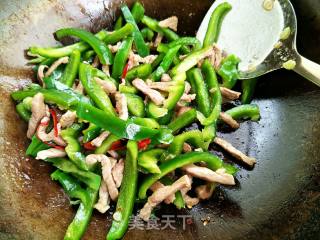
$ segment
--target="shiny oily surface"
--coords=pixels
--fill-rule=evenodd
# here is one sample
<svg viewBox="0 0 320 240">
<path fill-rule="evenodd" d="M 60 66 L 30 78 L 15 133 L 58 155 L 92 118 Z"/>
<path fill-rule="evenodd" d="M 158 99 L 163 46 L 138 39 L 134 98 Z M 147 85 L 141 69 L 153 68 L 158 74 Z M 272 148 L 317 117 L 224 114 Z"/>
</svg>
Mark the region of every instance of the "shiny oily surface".
<svg viewBox="0 0 320 240">
<path fill-rule="evenodd" d="M 125 239 L 293 239 L 316 239 L 320 236 L 318 223 L 320 219 L 319 201 L 320 137 L 320 90 L 292 72 L 281 71 L 266 76 L 259 81 L 256 102 L 261 108 L 262 120 L 258 123 L 243 123 L 237 132 L 220 134 L 243 151 L 257 158 L 258 162 L 253 170 L 241 169 L 237 176 L 237 185 L 231 188 L 223 187 L 218 189 L 211 200 L 202 203 L 191 210 L 176 211 L 173 207 L 164 206 L 155 213 L 164 220 L 165 215 L 190 215 L 192 220 L 188 220 L 184 231 L 181 218 L 175 218 L 174 229 L 166 228 L 162 230 L 146 230 L 147 224 L 142 231 L 139 224 L 125 235 Z M 26 126 L 14 111 L 14 105 L 9 96 L 10 92 L 29 83 L 33 77 L 30 67 L 25 65 L 24 50 L 31 45 L 49 46 L 55 43 L 51 34 L 59 28 L 72 26 L 83 27 L 94 30 L 110 26 L 120 1 L 78 0 L 74 1 L 58 0 L 28 0 L 24 1 L 10 0 L 1 0 L 0 5 L 0 90 L 1 101 L 0 120 L 0 170 L 1 174 L 0 189 L 0 240 L 15 239 L 54 240 L 63 239 L 64 233 L 75 212 L 59 185 L 50 180 L 51 167 L 42 162 L 25 157 L 24 153 L 28 142 L 25 136 Z M 147 14 L 161 19 L 176 14 L 180 19 L 179 29 L 180 33 L 194 34 L 207 10 L 211 6 L 211 1 L 175 0 L 144 0 Z M 302 53 L 314 61 L 320 62 L 320 49 L 318 45 L 320 41 L 320 4 L 318 0 L 293 1 L 298 15 L 299 33 L 298 46 Z M 84 239 L 104 239 L 111 222 L 111 214 L 103 215 L 95 213 Z M 205 227 L 202 220 L 210 216 L 210 221 Z M 219 155 L 230 160 L 230 155 Z M 220 149 L 212 148 L 214 152 Z"/>
</svg>

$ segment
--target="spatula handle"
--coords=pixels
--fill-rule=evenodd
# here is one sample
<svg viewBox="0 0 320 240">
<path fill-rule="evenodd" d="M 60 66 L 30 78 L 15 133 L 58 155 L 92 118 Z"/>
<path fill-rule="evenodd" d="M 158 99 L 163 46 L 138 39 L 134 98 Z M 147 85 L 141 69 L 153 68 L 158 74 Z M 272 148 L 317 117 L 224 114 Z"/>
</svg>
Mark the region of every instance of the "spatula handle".
<svg viewBox="0 0 320 240">
<path fill-rule="evenodd" d="M 320 65 L 302 56 L 299 56 L 298 60 L 297 58 L 297 64 L 294 70 L 296 72 L 302 76 L 309 80 L 320 87 Z"/>
</svg>

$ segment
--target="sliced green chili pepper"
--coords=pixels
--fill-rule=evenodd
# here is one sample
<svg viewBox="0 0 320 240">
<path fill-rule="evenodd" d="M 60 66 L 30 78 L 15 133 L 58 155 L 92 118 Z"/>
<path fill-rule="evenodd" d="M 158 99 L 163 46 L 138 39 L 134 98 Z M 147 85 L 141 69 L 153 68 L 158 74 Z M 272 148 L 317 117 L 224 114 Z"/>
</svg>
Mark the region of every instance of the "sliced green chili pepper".
<svg viewBox="0 0 320 240">
<path fill-rule="evenodd" d="M 209 22 L 207 31 L 204 39 L 203 46 L 206 47 L 212 45 L 212 44 L 217 42 L 219 34 L 221 27 L 222 22 L 227 13 L 232 9 L 232 7 L 230 3 L 225 2 L 223 3 L 222 3 L 214 10 L 212 14 Z"/>
<path fill-rule="evenodd" d="M 201 72 L 199 68 L 195 68 L 191 70 L 189 70 L 187 75 L 192 87 L 192 89 L 196 95 L 196 101 L 199 111 L 207 117 L 210 113 L 210 103 L 208 91 L 207 87 L 205 83 Z"/>
<path fill-rule="evenodd" d="M 147 26 L 152 30 L 165 36 L 168 40 L 168 41 L 172 41 L 176 40 L 180 38 L 178 34 L 175 33 L 175 32 L 168 28 L 164 28 L 160 27 L 158 21 L 149 17 L 145 15 L 144 16 L 141 21 L 141 22 Z M 181 49 L 184 54 L 186 54 L 190 53 L 190 49 L 188 47 L 184 46 Z"/>
<path fill-rule="evenodd" d="M 119 86 L 119 91 L 120 93 L 133 94 L 137 94 L 138 92 L 138 91 L 134 86 L 130 86 L 121 84 Z"/>
<path fill-rule="evenodd" d="M 56 170 L 50 175 L 52 180 L 59 181 L 67 195 L 71 198 L 79 199 L 82 203 L 85 203 L 89 201 L 89 196 L 86 190 L 81 187 L 80 182 L 68 174 L 65 173 L 59 170 Z"/>
<path fill-rule="evenodd" d="M 152 102 L 149 102 L 147 105 L 146 112 L 147 110 L 147 116 L 155 119 L 158 119 L 164 116 L 168 113 L 168 109 L 160 107 L 156 105 Z"/>
<path fill-rule="evenodd" d="M 122 120 L 121 119 L 110 114 L 104 112 L 94 107 L 84 103 L 79 103 L 77 110 L 77 116 L 80 118 L 90 122 L 108 131 L 121 138 L 125 138 L 135 140 L 140 140 L 148 138 L 154 139 L 160 142 L 164 143 L 168 142 L 162 138 L 162 131 L 153 129 L 143 126 L 137 125 L 130 119 L 126 121 Z"/>
<path fill-rule="evenodd" d="M 257 82 L 257 78 L 252 78 L 254 79 L 246 79 L 242 81 L 242 89 L 241 100 L 242 104 L 247 104 L 251 103 L 252 98 L 254 93 Z"/>
<path fill-rule="evenodd" d="M 100 62 L 103 64 L 113 64 L 113 58 L 112 54 L 110 50 L 103 41 L 98 38 L 91 33 L 87 31 L 82 29 L 70 28 L 66 28 L 56 31 L 55 35 L 56 35 L 58 39 L 60 39 L 67 36 L 75 36 L 79 38 L 90 45 L 96 53 L 99 58 Z"/>
<path fill-rule="evenodd" d="M 144 39 L 148 41 L 152 41 L 153 37 L 154 37 L 154 33 L 151 29 L 146 27 L 145 29 L 144 27 L 141 31 L 141 33 Z"/>
<path fill-rule="evenodd" d="M 209 46 L 194 52 L 189 55 L 179 64 L 173 68 L 171 72 L 172 72 L 173 75 L 177 75 L 186 72 L 192 68 L 197 65 L 200 60 L 208 56 L 212 50 L 212 46 Z"/>
<path fill-rule="evenodd" d="M 68 159 L 62 158 L 50 158 L 43 160 L 45 161 L 53 164 L 53 166 L 54 166 L 62 171 L 70 174 L 85 184 L 90 188 L 95 190 L 99 190 L 101 178 L 100 176 L 92 172 L 79 169 L 73 162 Z"/>
<path fill-rule="evenodd" d="M 128 36 L 132 34 L 135 28 L 131 23 L 126 23 L 123 27 L 118 30 L 115 31 L 109 34 L 107 34 L 105 33 L 103 40 L 106 44 L 114 44 L 118 42 Z"/>
<path fill-rule="evenodd" d="M 85 143 L 90 141 L 99 136 L 100 132 L 101 132 L 101 128 L 94 125 L 95 124 L 89 123 L 89 127 L 86 129 L 82 131 L 83 135 L 83 142 Z"/>
<path fill-rule="evenodd" d="M 194 47 L 193 51 L 194 50 L 198 50 L 201 49 L 201 43 L 197 38 L 191 37 L 182 37 L 169 43 L 168 44 L 160 43 L 157 49 L 158 52 L 166 52 L 170 49 L 180 45 L 183 46 L 189 45 L 193 45 Z"/>
<path fill-rule="evenodd" d="M 129 113 L 135 116 L 140 117 L 144 117 L 145 115 L 145 107 L 143 99 L 140 96 L 133 94 L 126 93 L 125 95 L 127 99 L 127 104 Z"/>
<path fill-rule="evenodd" d="M 155 71 L 151 75 L 151 79 L 155 81 L 159 81 L 162 75 L 168 71 L 172 63 L 174 56 L 176 56 L 176 55 L 181 47 L 181 45 L 179 45 L 172 48 L 170 48 L 164 57 L 161 63 Z"/>
<path fill-rule="evenodd" d="M 181 154 L 183 149 L 183 146 L 185 142 L 189 143 L 195 147 L 198 148 L 204 149 L 204 142 L 202 132 L 198 130 L 191 130 L 193 131 L 188 131 L 174 137 L 174 139 L 170 145 L 167 151 L 162 155 L 161 159 L 162 163 L 163 161 L 167 161 Z"/>
<path fill-rule="evenodd" d="M 140 32 L 136 22 L 135 22 L 134 18 L 131 13 L 128 7 L 129 6 L 123 5 L 121 8 L 123 15 L 126 21 L 134 26 L 133 36 L 135 45 L 138 52 L 140 56 L 144 57 L 149 55 L 149 48 L 147 44 L 145 43 L 142 35 L 141 32 Z"/>
<path fill-rule="evenodd" d="M 131 12 L 134 19 L 137 25 L 138 24 L 140 23 L 142 18 L 143 18 L 145 11 L 145 10 L 141 3 L 139 2 L 135 2 L 132 7 Z"/>
<path fill-rule="evenodd" d="M 106 93 L 104 91 L 101 86 L 97 84 L 97 83 L 93 78 L 93 74 L 91 66 L 87 64 L 81 63 L 79 69 L 79 77 L 82 84 L 86 92 L 90 97 L 96 104 L 98 107 L 107 113 L 109 113 L 112 115 L 116 115 L 116 113 L 114 109 L 110 99 Z"/>
<path fill-rule="evenodd" d="M 137 66 L 133 68 L 128 71 L 126 76 L 126 80 L 130 82 L 136 78 L 145 79 L 152 73 L 152 65 L 150 64 L 144 64 Z"/>
<path fill-rule="evenodd" d="M 145 199 L 147 196 L 147 190 L 157 181 L 162 178 L 169 173 L 177 169 L 190 164 L 201 162 L 207 163 L 208 167 L 214 171 L 221 168 L 225 168 L 227 173 L 231 174 L 235 174 L 237 172 L 237 168 L 231 165 L 224 164 L 222 160 L 216 156 L 210 153 L 204 152 L 193 152 L 189 153 L 183 154 L 163 163 L 159 166 L 161 173 L 159 174 L 154 174 L 150 175 L 145 178 L 140 186 L 138 193 L 138 199 Z"/>
<path fill-rule="evenodd" d="M 66 56 L 69 56 L 73 51 L 77 50 L 81 52 L 88 50 L 90 47 L 87 43 L 83 42 L 79 42 L 68 46 L 56 48 L 57 47 L 49 48 L 33 47 L 29 48 L 29 52 L 33 54 L 37 54 L 48 58 L 58 58 Z M 134 29 L 133 25 L 128 23 L 118 30 L 114 31 L 114 32 L 109 34 L 104 30 L 101 31 L 94 35 L 99 39 L 102 40 L 107 44 L 113 44 L 119 41 L 132 33 Z"/>
<path fill-rule="evenodd" d="M 124 20 L 122 16 L 119 16 L 115 23 L 114 28 L 114 30 L 119 30 L 123 25 L 123 20 Z"/>
<path fill-rule="evenodd" d="M 116 210 L 113 216 L 113 220 L 112 225 L 107 235 L 107 240 L 112 240 L 121 239 L 125 233 L 128 227 L 129 223 L 130 217 L 132 213 L 136 196 L 137 189 L 138 173 L 137 162 L 138 152 L 138 148 L 137 143 L 133 141 L 129 141 L 127 145 L 127 153 L 125 162 L 123 178 L 117 202 Z"/>
<path fill-rule="evenodd" d="M 222 77 L 223 81 L 223 86 L 227 88 L 232 89 L 235 85 L 239 77 L 238 65 L 240 61 L 240 59 L 234 55 L 229 55 L 228 57 L 223 60 L 222 61 L 220 69 L 218 70 L 218 74 Z"/>
<path fill-rule="evenodd" d="M 170 110 L 166 115 L 156 120 L 160 123 L 159 124 L 163 125 L 167 125 L 171 120 L 175 112 L 173 111 L 175 110 Z"/>
<path fill-rule="evenodd" d="M 78 124 L 73 124 L 72 126 L 68 128 L 61 131 L 61 135 L 63 139 L 67 142 L 67 147 L 66 145 L 65 150 L 68 156 L 73 163 L 80 169 L 84 170 L 88 170 L 88 168 L 85 161 L 85 155 L 81 153 L 81 147 L 78 141 L 78 138 L 82 130 L 82 126 Z"/>
<path fill-rule="evenodd" d="M 133 41 L 133 38 L 129 37 L 124 40 L 120 46 L 114 59 L 114 62 L 112 70 L 112 77 L 117 80 L 118 79 L 120 78 L 123 72 L 123 70 L 126 64 L 129 54 L 130 53 Z"/>
<path fill-rule="evenodd" d="M 82 57 L 82 60 L 85 61 L 90 62 L 88 63 L 92 63 L 96 54 L 95 53 L 93 50 L 89 50 L 85 52 L 84 53 Z"/>
<path fill-rule="evenodd" d="M 154 70 L 159 66 L 166 54 L 164 53 L 160 53 L 157 57 L 152 63 L 151 66 L 152 66 L 152 70 Z"/>
<path fill-rule="evenodd" d="M 165 151 L 164 149 L 154 149 L 150 150 L 139 153 L 138 160 L 138 165 L 144 169 L 142 170 L 144 170 L 150 173 L 160 173 L 160 170 L 157 164 L 158 161 L 160 157 Z"/>
<path fill-rule="evenodd" d="M 151 118 L 145 118 L 137 117 L 133 117 L 132 120 L 134 123 L 142 126 L 147 126 L 153 129 L 160 129 L 160 125 L 159 124 L 155 119 Z"/>
<path fill-rule="evenodd" d="M 17 91 L 12 93 L 11 96 L 15 101 L 20 101 L 27 97 L 32 97 L 38 93 L 39 92 L 40 92 L 44 95 L 45 101 L 50 103 L 54 103 L 64 108 L 68 109 L 73 106 L 77 104 L 79 100 L 76 96 L 70 94 L 65 91 L 63 91 L 52 89 L 38 89 L 34 90 L 25 90 Z"/>
<path fill-rule="evenodd" d="M 51 147 L 47 145 L 37 138 L 36 135 L 34 135 L 31 140 L 31 142 L 26 151 L 26 155 L 29 156 L 36 157 L 38 152 L 44 150 L 46 150 L 50 148 Z"/>
<path fill-rule="evenodd" d="M 16 110 L 19 115 L 24 121 L 28 122 L 30 120 L 31 116 L 31 112 L 26 108 L 24 103 L 22 102 L 16 105 Z"/>
<path fill-rule="evenodd" d="M 168 124 L 168 128 L 172 130 L 174 133 L 179 131 L 181 129 L 193 123 L 196 118 L 197 114 L 195 109 L 192 109 L 184 113 L 178 117 L 170 123 Z"/>
<path fill-rule="evenodd" d="M 80 62 L 81 55 L 79 51 L 75 50 L 70 56 L 69 61 L 62 76 L 61 81 L 63 83 L 69 87 L 72 87 L 77 76 Z"/>
<path fill-rule="evenodd" d="M 215 125 L 217 120 L 218 120 L 221 110 L 222 98 L 216 74 L 209 60 L 205 60 L 203 64 L 202 65 L 202 70 L 205 76 L 208 88 L 210 89 L 210 92 L 213 92 L 211 99 L 212 104 L 211 105 L 211 109 L 212 109 L 210 114 L 206 119 L 202 114 L 198 113 L 197 116 L 199 120 L 202 125 L 207 126 L 214 124 Z"/>
<path fill-rule="evenodd" d="M 106 154 L 110 149 L 110 148 L 114 142 L 119 140 L 122 138 L 115 136 L 117 135 L 110 134 L 102 143 L 100 147 L 99 147 L 95 150 L 95 154 Z"/>
<path fill-rule="evenodd" d="M 253 121 L 258 121 L 260 118 L 260 112 L 259 107 L 255 104 L 247 104 L 245 105 L 241 105 L 237 107 L 235 107 L 225 112 L 226 114 L 230 115 L 233 119 L 237 120 L 242 119 L 246 119 L 248 118 L 252 120 Z"/>
</svg>

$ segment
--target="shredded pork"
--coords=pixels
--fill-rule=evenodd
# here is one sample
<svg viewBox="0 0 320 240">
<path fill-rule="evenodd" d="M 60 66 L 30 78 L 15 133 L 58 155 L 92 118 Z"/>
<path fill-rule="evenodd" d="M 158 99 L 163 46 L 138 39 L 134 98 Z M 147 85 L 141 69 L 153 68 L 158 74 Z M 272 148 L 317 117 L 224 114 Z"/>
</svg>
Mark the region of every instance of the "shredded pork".
<svg viewBox="0 0 320 240">
<path fill-rule="evenodd" d="M 176 16 L 172 16 L 159 22 L 159 26 L 165 28 L 169 28 L 175 31 L 177 31 L 178 23 L 178 17 Z"/>
<path fill-rule="evenodd" d="M 50 149 L 39 151 L 37 154 L 36 159 L 40 160 L 44 160 L 48 158 L 55 158 L 64 157 L 66 156 L 66 152 L 63 150 L 58 149 L 54 148 L 50 148 Z"/>
<path fill-rule="evenodd" d="M 46 65 L 41 65 L 38 67 L 37 76 L 37 77 L 41 85 L 43 86 L 44 84 L 43 80 L 45 76 L 45 72 L 44 74 L 45 69 L 46 69 L 50 68 Z"/>
<path fill-rule="evenodd" d="M 166 186 L 159 181 L 156 182 L 150 187 L 150 189 L 153 193 L 154 192 L 160 189 L 161 188 L 162 188 Z M 171 195 L 167 197 L 164 201 L 167 205 L 168 204 L 172 203 L 175 199 L 175 194 L 171 194 Z"/>
<path fill-rule="evenodd" d="M 172 184 L 173 185 L 163 187 L 157 190 L 149 197 L 147 202 L 141 210 L 140 212 L 140 216 L 144 221 L 148 221 L 152 212 L 153 208 L 163 201 L 171 195 L 176 193 L 178 191 L 186 188 L 191 189 L 191 182 L 188 176 L 186 175 L 180 178 Z"/>
<path fill-rule="evenodd" d="M 224 87 L 220 87 L 220 89 L 221 93 L 224 98 L 232 101 L 235 100 L 239 99 L 240 95 L 241 97 L 241 92 L 238 92 Z"/>
<path fill-rule="evenodd" d="M 103 142 L 110 134 L 111 133 L 107 131 L 103 131 L 100 135 L 91 141 L 91 144 L 96 147 L 100 147 Z"/>
<path fill-rule="evenodd" d="M 230 144 L 230 143 L 223 139 L 218 137 L 217 136 L 214 140 L 214 142 L 225 150 L 230 154 L 239 160 L 240 160 L 249 165 L 250 166 L 254 166 L 255 162 L 256 164 L 256 159 L 248 156 L 243 153 Z"/>
<path fill-rule="evenodd" d="M 67 64 L 69 60 L 69 57 L 64 57 L 60 58 L 53 63 L 50 67 L 45 74 L 45 77 L 47 77 L 51 75 L 61 64 Z"/>
<path fill-rule="evenodd" d="M 220 119 L 234 129 L 238 129 L 240 126 L 240 124 L 230 116 L 230 115 L 223 112 L 221 112 L 220 115 Z"/>
<path fill-rule="evenodd" d="M 47 114 L 47 108 L 45 103 L 44 102 L 44 97 L 42 93 L 38 93 L 33 97 L 31 105 L 31 117 L 29 121 L 28 126 L 27 136 L 30 140 L 36 131 L 37 127 L 43 117 L 44 118 Z"/>
<path fill-rule="evenodd" d="M 138 78 L 132 81 L 133 86 L 134 86 L 139 90 L 149 97 L 151 100 L 153 102 L 158 106 L 162 105 L 165 99 L 161 94 L 161 93 L 155 90 L 150 88 L 142 79 L 138 79 Z"/>
<path fill-rule="evenodd" d="M 112 83 L 108 81 L 103 80 L 97 77 L 94 77 L 94 79 L 98 85 L 100 85 L 105 92 L 109 94 L 112 94 L 116 92 L 117 90 L 116 86 Z"/>
<path fill-rule="evenodd" d="M 127 99 L 125 95 L 125 94 L 118 92 L 115 95 L 116 105 L 116 109 L 119 115 L 119 118 L 123 120 L 127 120 L 129 116 L 128 107 Z"/>
<path fill-rule="evenodd" d="M 106 183 L 103 181 L 102 180 L 99 190 L 99 198 L 98 202 L 94 205 L 94 208 L 98 210 L 101 213 L 105 213 L 110 207 L 110 199 Z"/>
<path fill-rule="evenodd" d="M 61 128 L 65 128 L 69 127 L 75 122 L 77 117 L 76 112 L 69 110 L 67 112 L 62 115 L 59 122 L 60 122 Z"/>
<path fill-rule="evenodd" d="M 122 185 L 121 184 L 123 178 L 124 164 L 124 160 L 122 159 L 120 159 L 115 165 L 112 169 L 112 175 L 117 188 L 118 188 Z"/>
<path fill-rule="evenodd" d="M 231 174 L 219 172 L 217 170 L 216 172 L 211 170 L 211 169 L 204 167 L 197 166 L 193 164 L 185 166 L 182 169 L 188 174 L 194 177 L 199 178 L 206 181 L 210 182 L 214 182 L 226 185 L 235 185 L 235 181 L 233 176 Z"/>
<path fill-rule="evenodd" d="M 205 200 L 211 198 L 213 194 L 215 187 L 216 186 L 212 183 L 208 183 L 208 184 L 198 186 L 195 190 L 198 198 L 202 200 Z"/>
</svg>

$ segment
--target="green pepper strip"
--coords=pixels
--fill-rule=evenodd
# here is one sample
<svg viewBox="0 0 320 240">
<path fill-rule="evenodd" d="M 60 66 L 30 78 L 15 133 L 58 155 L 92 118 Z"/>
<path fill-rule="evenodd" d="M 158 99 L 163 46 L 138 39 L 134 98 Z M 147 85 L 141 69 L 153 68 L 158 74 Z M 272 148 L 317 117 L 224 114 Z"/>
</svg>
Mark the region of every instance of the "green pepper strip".
<svg viewBox="0 0 320 240">
<path fill-rule="evenodd" d="M 153 149 L 139 153 L 138 160 L 138 164 L 141 168 L 149 173 L 160 173 L 160 170 L 157 164 L 158 161 L 162 154 L 164 154 L 165 150 L 163 149 Z"/>
<path fill-rule="evenodd" d="M 52 58 L 59 58 L 65 56 L 69 56 L 73 51 L 77 50 L 81 52 L 88 50 L 90 47 L 87 43 L 83 42 L 79 42 L 77 43 L 63 47 L 57 47 L 59 48 L 53 47 L 49 48 L 33 47 L 29 48 L 29 52 L 33 54 L 37 54 L 45 57 Z M 132 33 L 134 29 L 133 25 L 128 23 L 118 30 L 114 31 L 114 32 L 109 34 L 104 30 L 101 31 L 94 35 L 98 38 L 106 43 L 104 44 L 113 44 L 118 42 L 119 41 Z"/>
<path fill-rule="evenodd" d="M 155 119 L 149 118 L 134 117 L 132 118 L 132 122 L 134 122 L 136 124 L 143 126 L 147 126 L 153 129 L 160 129 L 160 125 L 159 124 Z"/>
<path fill-rule="evenodd" d="M 241 100 L 242 104 L 250 104 L 252 100 L 252 99 L 255 89 L 257 82 L 257 78 L 252 78 L 254 79 L 246 79 L 242 81 L 242 89 Z"/>
<path fill-rule="evenodd" d="M 184 113 L 178 117 L 170 123 L 168 124 L 168 128 L 172 130 L 175 133 L 179 131 L 181 129 L 193 123 L 196 118 L 197 114 L 195 109 L 192 109 Z"/>
<path fill-rule="evenodd" d="M 212 14 L 209 22 L 207 31 L 204 39 L 203 46 L 206 47 L 212 45 L 212 44 L 217 42 L 222 23 L 223 20 L 226 15 L 232 8 L 231 4 L 226 2 L 222 3 L 214 10 Z"/>
<path fill-rule="evenodd" d="M 36 90 L 23 90 L 11 93 L 11 97 L 16 101 L 20 101 L 27 97 L 32 97 L 38 93 L 39 92 L 41 92 L 44 96 L 46 102 L 56 104 L 64 108 L 68 109 L 77 104 L 80 98 L 76 98 L 78 97 L 67 92 L 54 89 L 38 89 Z"/>
<path fill-rule="evenodd" d="M 129 54 L 130 53 L 133 41 L 133 38 L 129 37 L 128 37 L 122 42 L 115 56 L 114 62 L 112 70 L 112 77 L 117 80 L 120 78 L 123 72 L 123 70 L 126 64 Z"/>
<path fill-rule="evenodd" d="M 148 41 L 152 41 L 152 40 L 154 36 L 154 32 L 149 28 L 146 27 L 142 29 L 141 32 L 142 35 L 144 39 Z"/>
<path fill-rule="evenodd" d="M 86 62 L 92 63 L 96 54 L 95 53 L 93 50 L 89 50 L 84 53 L 83 52 L 82 60 L 84 61 L 88 61 Z"/>
<path fill-rule="evenodd" d="M 178 34 L 175 33 L 175 32 L 168 28 L 163 28 L 159 26 L 159 22 L 156 20 L 149 17 L 145 15 L 142 19 L 141 22 L 151 29 L 152 30 L 163 35 L 167 38 L 168 41 L 174 41 L 180 38 Z M 181 49 L 184 54 L 186 54 L 190 53 L 190 49 L 186 46 L 183 46 Z"/>
<path fill-rule="evenodd" d="M 26 151 L 26 155 L 29 156 L 36 157 L 38 152 L 44 150 L 46 150 L 50 148 L 51 147 L 47 145 L 37 138 L 36 135 L 34 135 L 31 140 L 31 142 Z"/>
<path fill-rule="evenodd" d="M 62 76 L 61 81 L 63 83 L 69 87 L 72 87 L 77 76 L 80 62 L 81 55 L 79 51 L 75 50 L 77 51 L 72 52 L 72 53 L 70 56 L 69 61 Z"/>
<path fill-rule="evenodd" d="M 135 45 L 138 52 L 140 56 L 144 57 L 149 55 L 150 53 L 148 45 L 145 43 L 142 35 L 129 9 L 128 6 L 124 5 L 121 8 L 123 15 L 126 21 L 134 26 L 133 36 Z"/>
<path fill-rule="evenodd" d="M 123 25 L 123 20 L 124 20 L 122 16 L 119 16 L 115 23 L 114 28 L 115 31 L 120 29 Z"/>
<path fill-rule="evenodd" d="M 137 143 L 133 141 L 129 141 L 127 145 L 127 151 L 125 163 L 124 170 L 123 178 L 117 202 L 116 210 L 114 214 L 114 218 L 112 225 L 107 235 L 107 240 L 112 240 L 121 239 L 125 233 L 128 227 L 129 222 L 133 209 L 135 201 L 137 189 L 138 173 L 137 162 L 138 152 L 138 148 Z"/>
<path fill-rule="evenodd" d="M 90 220 L 93 210 L 94 205 L 97 199 L 98 191 L 88 188 L 85 191 L 76 180 L 67 174 L 59 170 L 57 170 L 51 175 L 52 179 L 60 182 L 67 194 L 71 197 L 75 197 L 80 199 L 81 201 L 80 205 L 74 218 L 67 230 L 64 239 L 67 240 L 80 240 L 86 230 Z"/>
<path fill-rule="evenodd" d="M 127 104 L 129 113 L 133 115 L 133 116 L 140 117 L 144 117 L 145 115 L 145 107 L 143 99 L 139 96 L 134 94 L 126 93 L 125 95 L 127 99 Z"/>
<path fill-rule="evenodd" d="M 116 114 L 111 101 L 107 94 L 105 92 L 100 85 L 99 86 L 93 78 L 93 73 L 92 68 L 89 64 L 81 63 L 79 69 L 79 77 L 82 84 L 86 92 L 90 97 L 96 104 L 97 106 L 105 112 L 115 116 Z"/>
<path fill-rule="evenodd" d="M 106 64 L 110 65 L 113 64 L 113 58 L 112 54 L 110 50 L 103 41 L 98 38 L 91 33 L 87 31 L 82 29 L 72 28 L 64 28 L 59 30 L 55 32 L 55 34 L 59 40 L 64 37 L 69 36 L 75 36 L 87 43 L 91 46 L 96 53 L 99 58 L 99 59 L 102 64 Z"/>
<path fill-rule="evenodd" d="M 235 107 L 225 112 L 226 114 L 230 115 L 233 119 L 237 120 L 242 119 L 250 119 L 253 121 L 258 121 L 260 118 L 260 112 L 259 107 L 255 104 L 244 104 L 246 105 L 241 105 L 237 107 Z"/>
<path fill-rule="evenodd" d="M 139 2 L 135 2 L 132 7 L 131 12 L 134 19 L 137 25 L 138 24 L 140 23 L 142 18 L 143 18 L 145 11 L 145 10 L 141 3 Z"/>
<path fill-rule="evenodd" d="M 152 68 L 151 64 L 143 64 L 129 70 L 127 73 L 126 77 L 126 81 L 128 81 L 130 82 L 136 78 L 146 79 L 151 73 L 152 72 Z"/>
<path fill-rule="evenodd" d="M 116 136 L 116 135 L 111 134 L 102 142 L 101 146 L 100 146 L 95 150 L 95 154 L 106 154 L 107 152 L 110 148 L 114 142 L 120 140 L 121 138 Z"/>
<path fill-rule="evenodd" d="M 77 110 L 77 116 L 80 118 L 90 122 L 108 131 L 121 138 L 125 138 L 135 140 L 140 140 L 148 138 L 154 138 L 158 141 L 164 143 L 166 142 L 165 139 L 162 139 L 162 132 L 159 130 L 152 129 L 148 127 L 138 125 L 134 123 L 132 119 L 125 121 L 117 117 L 113 116 L 85 103 L 79 103 Z"/>
<path fill-rule="evenodd" d="M 159 65 L 162 61 L 166 54 L 164 53 L 160 53 L 155 60 L 151 63 L 152 69 L 153 70 L 155 70 Z"/>
<path fill-rule="evenodd" d="M 170 48 L 164 57 L 161 63 L 158 67 L 151 75 L 151 79 L 155 81 L 159 81 L 162 75 L 168 71 L 173 61 L 174 55 L 175 57 L 181 47 L 181 45 L 179 45 L 172 48 Z"/>
<path fill-rule="evenodd" d="M 157 181 L 162 178 L 169 173 L 177 169 L 190 164 L 201 162 L 207 163 L 208 167 L 214 171 L 221 168 L 225 168 L 227 173 L 231 174 L 235 174 L 237 172 L 237 168 L 231 165 L 223 163 L 221 159 L 214 155 L 210 153 L 206 152 L 193 152 L 189 153 L 183 154 L 163 163 L 159 166 L 161 173 L 159 174 L 153 174 L 146 177 L 143 181 L 139 189 L 138 196 L 139 199 L 145 199 L 147 196 L 147 190 Z"/>
<path fill-rule="evenodd" d="M 20 103 L 16 105 L 16 110 L 19 115 L 24 121 L 28 122 L 30 120 L 31 116 L 31 112 L 28 110 L 23 102 Z"/>
<path fill-rule="evenodd" d="M 134 86 L 130 86 L 121 84 L 119 86 L 119 91 L 120 93 L 133 94 L 137 94 L 138 92 L 138 91 Z"/>
<path fill-rule="evenodd" d="M 208 54 L 210 54 L 212 50 L 212 46 L 209 46 L 197 51 L 195 51 L 189 55 L 179 64 L 173 68 L 171 72 L 173 75 L 177 75 L 186 72 L 192 68 L 197 65 L 200 60 L 208 56 Z"/>
<path fill-rule="evenodd" d="M 211 103 L 212 110 L 210 114 L 206 119 L 202 114 L 198 113 L 197 116 L 201 124 L 205 126 L 209 126 L 213 124 L 215 125 L 217 120 L 218 120 L 221 110 L 222 98 L 216 74 L 212 66 L 209 61 L 210 60 L 205 60 L 203 64 L 202 65 L 202 70 L 205 76 L 208 88 L 213 92 L 211 99 L 212 105 Z"/>
<path fill-rule="evenodd" d="M 163 154 L 161 158 L 161 162 L 167 161 L 173 158 L 174 158 L 182 153 L 184 143 L 186 142 L 190 143 L 193 147 L 204 149 L 204 142 L 202 132 L 198 130 L 191 130 L 193 131 L 188 131 L 174 137 L 174 139 L 170 145 L 167 151 Z"/>
<path fill-rule="evenodd" d="M 89 197 L 87 191 L 82 188 L 79 181 L 78 181 L 74 178 L 68 174 L 65 173 L 59 170 L 56 170 L 50 175 L 52 180 L 59 181 L 59 182 L 62 186 L 64 190 L 70 198 L 74 198 L 79 199 L 82 203 L 86 203 L 89 199 L 88 200 Z"/>
<path fill-rule="evenodd" d="M 210 103 L 208 90 L 203 78 L 201 71 L 197 68 L 193 68 L 195 69 L 189 70 L 187 74 L 189 81 L 191 84 L 193 91 L 196 95 L 196 101 L 199 111 L 207 117 L 210 113 Z"/>
<path fill-rule="evenodd" d="M 193 45 L 194 47 L 193 51 L 194 50 L 198 50 L 201 49 L 201 43 L 197 38 L 191 37 L 182 37 L 169 43 L 168 44 L 160 43 L 157 49 L 158 52 L 166 52 L 170 49 L 180 45 L 183 46 L 189 45 Z"/>
<path fill-rule="evenodd" d="M 54 166 L 62 171 L 70 174 L 77 178 L 77 179 L 85 184 L 90 188 L 98 191 L 100 186 L 101 177 L 98 175 L 92 172 L 79 169 L 73 162 L 68 159 L 62 158 L 51 158 L 49 159 L 45 159 L 45 161 L 53 164 L 53 166 Z"/>
<path fill-rule="evenodd" d="M 83 135 L 83 142 L 85 143 L 90 141 L 99 136 L 100 132 L 101 132 L 101 128 L 94 125 L 95 124 L 89 123 L 89 127 L 86 129 L 82 131 Z"/>
<path fill-rule="evenodd" d="M 81 147 L 78 141 L 78 138 L 81 132 L 82 128 L 82 126 L 78 124 L 73 124 L 72 126 L 68 128 L 61 131 L 61 135 L 63 139 L 67 142 L 67 147 L 66 145 L 65 150 L 68 156 L 73 163 L 80 169 L 84 170 L 88 170 L 88 168 L 85 161 L 85 155 L 81 153 Z"/>
<path fill-rule="evenodd" d="M 222 61 L 220 69 L 218 70 L 218 74 L 222 77 L 223 81 L 223 87 L 225 87 L 231 89 L 234 87 L 239 77 L 238 65 L 240 61 L 240 59 L 234 55 L 230 55 Z"/>
</svg>

